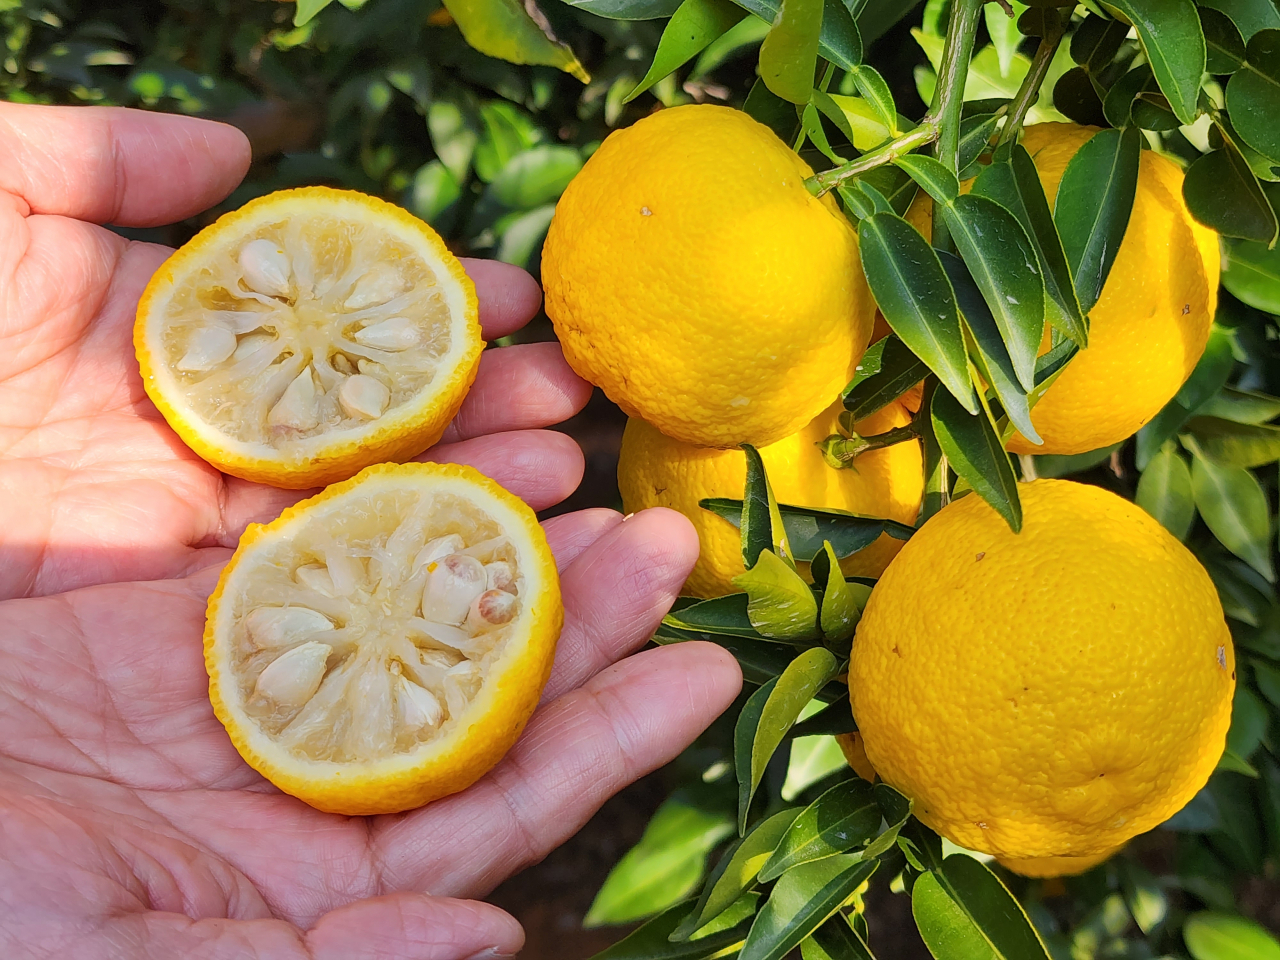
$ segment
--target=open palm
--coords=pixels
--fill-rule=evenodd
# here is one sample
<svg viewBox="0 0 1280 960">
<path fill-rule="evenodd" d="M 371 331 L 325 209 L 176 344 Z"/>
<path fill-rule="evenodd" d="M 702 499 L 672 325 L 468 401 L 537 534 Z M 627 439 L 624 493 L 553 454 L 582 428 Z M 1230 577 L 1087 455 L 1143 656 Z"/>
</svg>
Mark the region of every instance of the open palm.
<svg viewBox="0 0 1280 960">
<path fill-rule="evenodd" d="M 96 224 L 155 225 L 191 215 L 227 195 L 248 166 L 248 146 L 234 129 L 195 120 L 111 110 L 0 106 L 0 355 L 0 880 L 0 951 L 4 956 L 417 957 L 443 960 L 515 954 L 523 935 L 514 920 L 494 907 L 457 898 L 477 897 L 572 834 L 611 793 L 671 757 L 729 703 L 741 680 L 732 659 L 711 645 L 685 644 L 621 659 L 643 644 L 691 567 L 698 545 L 685 520 L 665 510 L 625 519 L 605 509 L 566 515 L 545 524 L 562 576 L 566 622 L 551 683 L 521 742 L 491 774 L 463 793 L 407 814 L 364 819 L 325 815 L 275 790 L 241 761 L 209 707 L 201 646 L 205 600 L 245 524 L 272 518 L 300 495 L 228 478 L 189 453 L 145 398 L 133 359 L 130 330 L 139 293 L 168 250 L 125 240 Z M 565 497 L 582 477 L 581 453 L 567 437 L 539 429 L 580 409 L 590 389 L 570 372 L 554 344 L 488 351 L 468 401 L 431 458 L 471 463 L 540 509 Z M 536 284 L 515 268 L 471 260 L 486 337 L 500 336 L 526 323 L 539 304 Z"/>
</svg>

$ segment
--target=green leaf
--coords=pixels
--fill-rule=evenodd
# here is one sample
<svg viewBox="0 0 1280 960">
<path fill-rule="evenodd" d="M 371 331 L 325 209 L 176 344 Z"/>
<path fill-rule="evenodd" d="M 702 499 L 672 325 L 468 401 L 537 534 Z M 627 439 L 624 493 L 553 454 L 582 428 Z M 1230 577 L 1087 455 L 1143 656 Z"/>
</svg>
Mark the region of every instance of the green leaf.
<svg viewBox="0 0 1280 960">
<path fill-rule="evenodd" d="M 663 619 L 663 624 L 677 629 L 764 640 L 751 624 L 748 614 L 748 597 L 744 592 L 700 601 L 672 610 Z"/>
<path fill-rule="evenodd" d="M 746 16 L 741 9 L 729 0 L 684 0 L 664 29 L 652 62 L 644 77 L 627 95 L 624 102 L 629 102 L 687 62 Z"/>
<path fill-rule="evenodd" d="M 985 113 L 968 116 L 962 119 L 958 152 L 958 168 L 963 171 L 977 160 L 988 147 L 990 138 L 995 132 L 1001 118 L 997 113 Z"/>
<path fill-rule="evenodd" d="M 927 873 L 917 879 L 911 891 L 911 903 L 913 916 L 922 939 L 936 960 L 993 960 L 998 956 L 990 944 L 959 905 L 949 896 L 935 874 Z"/>
<path fill-rule="evenodd" d="M 778 97 L 796 104 L 808 103 L 814 79 L 823 14 L 823 0 L 782 0 L 772 28 L 762 44 L 759 56 L 759 73 L 766 86 Z"/>
<path fill-rule="evenodd" d="M 1270 251 L 1264 243 L 1228 240 L 1223 244 L 1225 255 L 1225 267 L 1222 274 L 1222 283 L 1232 294 L 1250 306 L 1268 313 L 1280 314 L 1280 245 Z"/>
<path fill-rule="evenodd" d="M 873 103 L 861 97 L 815 92 L 815 101 L 833 122 L 837 124 L 856 149 L 865 151 L 881 145 L 891 137 L 890 126 L 886 124 Z"/>
<path fill-rule="evenodd" d="M 1280 114 L 1280 29 L 1261 30 L 1248 41 L 1245 64 L 1231 79 L 1227 87 L 1226 95 L 1233 126 L 1245 143 L 1273 161 L 1280 162 L 1280 134 L 1273 119 Z"/>
<path fill-rule="evenodd" d="M 584 927 L 631 922 L 659 912 L 687 897 L 701 879 L 707 855 L 718 843 L 733 832 L 732 820 L 725 814 L 702 809 L 679 792 L 666 800 L 653 815 L 640 840 L 610 871 L 583 920 Z"/>
<path fill-rule="evenodd" d="M 686 940 L 732 906 L 742 895 L 753 887 L 760 869 L 769 858 L 803 808 L 796 807 L 784 810 L 756 824 L 745 836 L 726 851 L 710 875 L 698 902 L 671 934 L 672 941 Z"/>
<path fill-rule="evenodd" d="M 682 942 L 671 942 L 669 937 L 689 908 L 688 902 L 671 907 L 607 949 L 593 956 L 590 960 L 703 960 L 717 956 L 743 941 L 750 928 L 753 918 L 749 916 L 729 929 L 708 934 L 704 937 Z"/>
<path fill-rule="evenodd" d="M 997 52 L 1000 71 L 1002 75 L 1008 75 L 1011 69 L 1023 37 L 1017 27 L 1017 19 L 1026 6 L 1017 2 L 1011 15 L 997 5 L 986 6 L 984 13 L 988 34 Z"/>
<path fill-rule="evenodd" d="M 427 222 L 432 222 L 461 197 L 461 186 L 450 170 L 439 160 L 433 160 L 419 168 L 416 172 L 410 189 L 407 205 L 414 215 Z"/>
<path fill-rule="evenodd" d="M 860 360 L 853 379 L 841 394 L 843 403 L 855 421 L 866 418 L 898 398 L 920 382 L 928 373 L 928 367 L 906 347 L 896 335 L 891 334 L 871 345 Z"/>
<path fill-rule="evenodd" d="M 534 146 L 512 157 L 492 181 L 485 192 L 497 202 L 510 209 L 527 210 L 555 201 L 582 167 L 583 162 L 577 149 L 567 146 L 546 144 Z"/>
<path fill-rule="evenodd" d="M 839 656 L 848 657 L 850 642 L 870 594 L 870 589 L 863 584 L 847 582 L 841 572 L 838 559 L 829 541 L 823 543 L 829 567 L 821 604 L 819 621 L 826 645 Z"/>
<path fill-rule="evenodd" d="M 1159 91 L 1159 87 L 1150 65 L 1143 63 L 1123 74 L 1108 90 L 1103 102 L 1105 117 L 1110 125 L 1118 128 L 1127 126 L 1135 122 L 1134 113 L 1136 105 L 1135 99 L 1141 94 Z M 1173 123 L 1177 125 L 1177 118 L 1173 117 Z"/>
<path fill-rule="evenodd" d="M 871 783 L 853 777 L 830 788 L 804 810 L 794 822 L 759 873 L 760 882 L 770 882 L 796 866 L 846 852 L 869 841 L 881 823 L 881 812 L 874 798 Z"/>
<path fill-rule="evenodd" d="M 1004 518 L 1014 532 L 1021 531 L 1022 513 L 1013 467 L 984 406 L 976 415 L 967 413 L 950 394 L 935 390 L 930 412 L 934 432 L 953 469 Z"/>
<path fill-rule="evenodd" d="M 604 18 L 624 20 L 642 20 L 662 18 L 672 16 L 680 6 L 681 0 L 562 0 L 569 5 Z"/>
<path fill-rule="evenodd" d="M 1207 72 L 1217 75 L 1227 75 L 1236 72 L 1245 60 L 1246 52 L 1245 42 L 1239 28 L 1224 14 L 1210 7 L 1201 6 L 1198 11 L 1206 41 L 1207 56 L 1206 65 Z"/>
<path fill-rule="evenodd" d="M 900 848 L 906 856 L 909 863 L 920 872 L 940 871 L 943 860 L 942 841 L 940 836 L 922 824 L 918 819 L 910 818 L 901 827 L 897 841 Z"/>
<path fill-rule="evenodd" d="M 770 550 L 763 550 L 752 568 L 734 577 L 731 581 L 748 594 L 748 617 L 753 627 L 763 636 L 786 641 L 808 640 L 818 636 L 818 608 L 813 592 L 792 566 L 786 563 Z"/>
<path fill-rule="evenodd" d="M 976 412 L 978 407 L 970 377 L 956 300 L 940 261 L 928 241 L 905 220 L 892 214 L 879 213 L 860 221 L 859 230 L 863 266 L 874 297 L 889 325 L 902 341 L 932 370 L 966 410 Z"/>
<path fill-rule="evenodd" d="M 762 80 L 757 78 L 743 104 L 743 111 L 753 118 L 772 129 L 784 143 L 792 143 L 799 128 L 799 117 L 793 104 L 776 96 L 767 88 Z"/>
<path fill-rule="evenodd" d="M 897 137 L 899 133 L 898 116 L 895 103 L 888 84 L 877 70 L 869 65 L 857 65 L 849 73 L 859 93 L 873 109 L 879 118 L 888 129 L 890 136 Z"/>
<path fill-rule="evenodd" d="M 874 187 L 889 201 L 893 211 L 904 216 L 918 191 L 916 183 L 902 170 L 892 165 L 885 164 L 858 176 L 854 180 Z"/>
<path fill-rule="evenodd" d="M 1167 442 L 1160 452 L 1154 456 L 1141 475 L 1136 492 L 1135 502 L 1156 519 L 1179 540 L 1185 540 L 1195 517 L 1195 506 L 1190 469 L 1172 442 Z"/>
<path fill-rule="evenodd" d="M 857 728 L 853 720 L 847 689 L 846 693 L 817 712 L 799 721 L 790 732 L 790 736 L 794 739 L 813 736 L 836 735 L 855 732 Z"/>
<path fill-rule="evenodd" d="M 1209 528 L 1224 546 L 1271 582 L 1275 581 L 1270 548 L 1270 523 L 1267 499 L 1257 479 L 1247 469 L 1222 466 L 1207 457 L 1192 438 L 1184 437 L 1184 444 L 1193 452 L 1192 479 L 1196 506 Z"/>
<path fill-rule="evenodd" d="M 1080 124 L 1100 126 L 1107 122 L 1103 105 L 1097 89 L 1084 68 L 1075 66 L 1064 74 L 1054 83 L 1052 97 L 1055 108 L 1070 119 Z"/>
<path fill-rule="evenodd" d="M 1178 432 L 1187 419 L 1223 387 L 1231 373 L 1234 363 L 1231 338 L 1227 328 L 1215 324 L 1211 328 L 1206 348 L 1191 375 L 1175 396 L 1138 434 L 1135 459 L 1139 470 L 1144 470 L 1150 460 L 1166 441 Z"/>
<path fill-rule="evenodd" d="M 1231 725 L 1227 736 L 1226 749 L 1241 758 L 1247 760 L 1253 756 L 1265 737 L 1270 720 L 1270 714 L 1262 700 L 1250 689 L 1242 685 L 1238 685 L 1234 694 Z"/>
<path fill-rule="evenodd" d="M 767 34 L 772 25 L 754 16 L 748 16 L 711 43 L 700 55 L 689 77 L 695 80 L 705 78 L 718 68 L 750 47 L 758 46 Z"/>
<path fill-rule="evenodd" d="M 793 738 L 784 781 L 778 794 L 786 802 L 792 802 L 802 793 L 820 781 L 838 773 L 842 779 L 850 775 L 847 761 L 839 745 L 832 736 Z"/>
<path fill-rule="evenodd" d="M 1183 927 L 1183 936 L 1188 949 L 1195 960 L 1280 960 L 1280 942 L 1260 925 L 1243 918 L 1220 913 L 1200 912 L 1189 917 Z"/>
<path fill-rule="evenodd" d="M 311 20 L 334 0 L 298 0 L 293 21 L 295 26 L 303 26 Z"/>
<path fill-rule="evenodd" d="M 907 172 L 936 202 L 944 204 L 954 200 L 960 194 L 960 184 L 955 174 L 937 159 L 921 154 L 910 154 L 894 160 L 895 165 Z"/>
<path fill-rule="evenodd" d="M 954 854 L 945 858 L 939 871 L 933 874 L 939 881 L 941 888 L 960 909 L 989 945 L 992 956 L 1001 960 L 1049 960 L 1047 949 L 1021 906 L 995 874 L 983 863 L 965 854 Z"/>
<path fill-rule="evenodd" d="M 479 129 L 474 117 L 465 111 L 456 103 L 442 99 L 436 99 L 428 109 L 427 122 L 432 144 L 438 158 L 459 184 L 464 182 L 470 169 L 472 158 L 479 140 Z"/>
<path fill-rule="evenodd" d="M 764 685 L 750 697 L 739 716 L 735 729 L 735 762 L 739 785 L 739 833 L 745 833 L 750 804 L 771 757 L 797 719 L 801 711 L 821 688 L 834 676 L 838 665 L 835 657 L 824 648 L 814 647 L 798 655 L 777 679 Z"/>
<path fill-rule="evenodd" d="M 494 228 L 500 239 L 497 251 L 497 260 L 525 268 L 534 254 L 539 247 L 549 228 L 555 209 L 555 204 L 547 204 L 529 211 L 515 213 L 499 221 Z"/>
<path fill-rule="evenodd" d="M 1030 155 L 1022 144 L 1015 145 L 1008 160 L 991 163 L 975 180 L 972 193 L 990 198 L 1012 212 L 1026 231 L 1035 249 L 1045 286 L 1046 319 L 1064 334 L 1082 347 L 1087 346 L 1087 322 L 1076 294 L 1072 274 L 1047 199 Z"/>
<path fill-rule="evenodd" d="M 1265 394 L 1228 387 L 1224 387 L 1220 392 L 1198 408 L 1197 413 L 1244 424 L 1264 424 L 1280 415 L 1280 399 Z"/>
<path fill-rule="evenodd" d="M 1260 659 L 1253 659 L 1252 664 L 1256 682 L 1259 690 L 1273 706 L 1280 707 L 1280 669 Z"/>
<path fill-rule="evenodd" d="M 1070 41 L 1070 54 L 1072 59 L 1094 75 L 1099 74 L 1112 62 L 1126 38 L 1129 26 L 1120 21 L 1106 18 L 1090 12 L 1073 32 Z"/>
<path fill-rule="evenodd" d="M 1044 282 L 1039 271 L 1037 255 L 1022 227 L 1010 212 L 991 199 L 970 193 L 942 206 L 941 211 L 956 246 L 992 313 L 1006 345 L 1019 381 L 1026 390 L 1033 389 L 1036 357 L 1042 339 L 1045 319 Z"/>
<path fill-rule="evenodd" d="M 744 682 L 756 685 L 762 685 L 772 680 L 782 673 L 794 655 L 794 647 L 763 639 L 721 635 L 680 629 L 663 623 L 655 633 L 653 639 L 656 643 L 665 645 L 693 640 L 716 643 L 734 656 L 743 672 Z M 834 684 L 820 691 L 814 697 L 829 702 L 836 699 L 841 694 Z"/>
<path fill-rule="evenodd" d="M 1149 935 L 1167 918 L 1169 911 L 1168 897 L 1154 876 L 1133 860 L 1123 859 L 1117 861 L 1125 903 L 1139 928 L 1145 934 Z"/>
<path fill-rule="evenodd" d="M 1224 466 L 1247 468 L 1262 466 L 1280 459 L 1280 427 L 1261 424 L 1241 423 L 1213 416 L 1197 415 L 1186 423 L 1183 429 L 1195 436 L 1198 447 L 1207 457 Z"/>
<path fill-rule="evenodd" d="M 568 46 L 556 38 L 544 16 L 530 0 L 446 0 L 445 5 L 469 45 L 483 54 L 519 64 L 552 66 L 570 74 L 585 84 L 591 78 Z"/>
<path fill-rule="evenodd" d="M 838 913 L 830 918 L 801 943 L 801 960 L 876 960 L 866 942 L 859 933 L 852 928 L 849 921 L 843 914 Z"/>
<path fill-rule="evenodd" d="M 1201 0 L 1201 6 L 1213 8 L 1227 15 L 1238 28 L 1246 41 L 1259 31 L 1268 28 L 1280 28 L 1280 10 L 1273 0 Z"/>
<path fill-rule="evenodd" d="M 742 547 L 744 566 L 749 570 L 755 566 L 762 550 L 773 549 L 776 555 L 786 563 L 793 564 L 794 555 L 788 542 L 787 534 L 778 510 L 778 506 L 758 451 L 750 444 L 742 444 L 746 459 L 746 479 L 739 524 L 742 531 Z"/>
<path fill-rule="evenodd" d="M 862 61 L 862 43 L 858 28 L 843 0 L 823 0 L 818 48 L 822 57 L 832 62 L 836 67 L 848 71 Z M 735 0 L 738 5 L 772 24 L 776 24 L 781 5 L 779 0 Z"/>
<path fill-rule="evenodd" d="M 769 899 L 757 915 L 737 960 L 780 960 L 827 920 L 853 892 L 874 873 L 879 861 L 865 861 L 857 855 L 843 854 L 799 866 L 782 875 L 775 886 Z"/>
<path fill-rule="evenodd" d="M 1067 165 L 1056 196 L 1054 218 L 1072 274 L 1081 308 L 1088 314 L 1098 300 L 1126 230 L 1136 190 L 1142 138 L 1135 127 L 1122 130 L 1101 130 L 1080 148 Z"/>
<path fill-rule="evenodd" d="M 780 505 L 779 511 L 797 560 L 810 561 L 822 550 L 824 540 L 830 540 L 838 556 L 842 559 L 871 544 L 884 532 L 897 539 L 907 540 L 914 532 L 914 528 L 909 525 L 886 519 L 862 517 L 845 511 Z M 737 525 L 741 522 L 741 501 L 724 498 L 708 498 L 699 502 L 701 506 Z"/>
<path fill-rule="evenodd" d="M 1277 215 L 1244 156 L 1230 141 L 1225 141 L 1222 148 L 1200 157 L 1187 170 L 1183 183 L 1183 195 L 1189 210 L 1196 219 L 1225 236 L 1271 243 L 1280 231 Z"/>
<path fill-rule="evenodd" d="M 1201 77 L 1205 70 L 1206 58 L 1205 40 L 1194 2 L 1190 0 L 1109 0 L 1109 4 L 1121 11 L 1133 25 L 1161 88 L 1178 118 L 1186 125 L 1196 120 Z"/>
</svg>

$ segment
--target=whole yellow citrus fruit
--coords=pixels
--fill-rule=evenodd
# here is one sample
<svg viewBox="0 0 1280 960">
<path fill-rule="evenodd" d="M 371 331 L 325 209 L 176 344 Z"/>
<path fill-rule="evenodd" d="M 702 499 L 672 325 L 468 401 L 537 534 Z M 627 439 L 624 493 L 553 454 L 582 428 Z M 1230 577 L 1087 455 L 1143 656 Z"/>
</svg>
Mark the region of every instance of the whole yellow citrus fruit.
<svg viewBox="0 0 1280 960">
<path fill-rule="evenodd" d="M 548 312 L 570 365 L 629 413 L 677 440 L 708 447 L 763 446 L 795 433 L 827 407 L 851 377 L 871 333 L 874 306 L 860 267 L 856 235 L 831 198 L 814 199 L 803 184 L 813 171 L 768 128 L 740 111 L 714 105 L 689 105 L 660 111 L 608 136 L 560 198 L 543 251 L 542 270 Z"/>
<path fill-rule="evenodd" d="M 995 855 L 1012 870 L 1042 875 L 1080 870 L 1173 815 L 1204 785 L 1223 752 L 1236 678 L 1232 643 L 1213 582 L 1192 554 L 1140 507 L 1100 488 L 1064 481 L 1042 480 L 1020 485 L 1024 524 L 1018 535 L 976 494 L 953 502 L 923 525 L 879 579 L 857 628 L 849 673 L 853 712 L 871 764 L 884 780 L 913 799 L 920 820 L 963 847 Z"/>
<path fill-rule="evenodd" d="M 374 462 L 410 459 L 438 440 L 458 410 L 476 374 L 483 345 L 474 286 L 439 236 L 426 224 L 391 203 L 352 191 L 310 187 L 276 192 L 254 200 L 205 228 L 165 262 L 152 278 L 139 302 L 134 338 L 145 390 L 172 428 L 198 455 L 228 474 L 285 488 L 303 489 L 347 478 Z"/>
<path fill-rule="evenodd" d="M 374 466 L 292 507 L 267 526 L 250 525 L 209 600 L 204 646 L 214 710 L 245 761 L 282 790 L 328 812 L 356 815 L 398 812 L 462 790 L 490 770 L 516 741 L 539 699 L 551 668 L 563 616 L 555 562 L 532 509 L 497 484 L 465 465 L 414 464 Z"/>
<path fill-rule="evenodd" d="M 701 448 L 669 438 L 641 420 L 630 419 L 624 432 L 617 473 L 624 507 L 629 513 L 657 505 L 677 510 L 690 519 L 699 533 L 700 557 L 686 583 L 685 593 L 710 598 L 740 591 L 731 578 L 744 572 L 739 529 L 727 520 L 698 506 L 701 498 L 743 498 L 747 464 L 743 451 Z M 914 524 L 923 494 L 922 452 L 918 441 L 911 440 L 858 455 L 850 468 L 837 470 L 827 465 L 816 444 L 837 432 L 840 404 L 835 404 L 794 435 L 758 450 L 778 502 L 799 506 L 837 509 Z M 840 562 L 846 576 L 879 576 L 904 542 L 882 534 L 875 542 Z M 858 434 L 868 437 L 908 423 L 911 415 L 896 401 L 857 424 Z"/>
</svg>

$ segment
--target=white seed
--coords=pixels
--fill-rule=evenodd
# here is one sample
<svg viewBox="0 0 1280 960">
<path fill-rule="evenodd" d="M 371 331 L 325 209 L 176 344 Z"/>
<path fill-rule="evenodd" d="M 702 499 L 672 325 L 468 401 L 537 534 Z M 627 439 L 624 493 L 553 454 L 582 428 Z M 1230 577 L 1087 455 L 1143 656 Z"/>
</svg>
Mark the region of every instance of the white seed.
<svg viewBox="0 0 1280 960">
<path fill-rule="evenodd" d="M 269 426 L 278 428 L 282 427 L 298 430 L 307 430 L 315 428 L 319 423 L 318 395 L 309 365 L 286 388 L 281 398 L 269 412 L 267 422 Z"/>
<path fill-rule="evenodd" d="M 409 730 L 416 731 L 426 727 L 435 727 L 444 719 L 443 708 L 435 696 L 421 686 L 401 675 L 398 679 L 397 694 L 400 721 Z"/>
<path fill-rule="evenodd" d="M 188 340 L 186 352 L 176 365 L 178 370 L 185 372 L 202 372 L 210 370 L 233 355 L 237 347 L 236 336 L 229 328 L 219 325 L 212 325 L 198 328 Z"/>
<path fill-rule="evenodd" d="M 310 590 L 328 597 L 336 597 L 337 594 L 333 580 L 326 566 L 318 564 L 311 564 L 299 567 L 295 572 L 295 577 L 300 584 Z"/>
<path fill-rule="evenodd" d="M 485 565 L 486 577 L 486 589 L 491 590 L 502 590 L 515 593 L 515 577 L 510 564 L 505 561 L 495 561 Z"/>
<path fill-rule="evenodd" d="M 407 622 L 407 626 L 410 630 L 427 637 L 438 643 L 461 652 L 468 651 L 472 646 L 470 637 L 467 632 L 456 626 L 429 621 L 418 617 L 411 617 Z"/>
<path fill-rule="evenodd" d="M 313 634 L 334 629 L 334 623 L 319 612 L 303 606 L 259 607 L 251 611 L 244 619 L 251 643 L 258 649 L 272 649 Z"/>
<path fill-rule="evenodd" d="M 365 327 L 355 332 L 353 339 L 360 344 L 378 349 L 392 351 L 404 350 L 417 344 L 420 339 L 419 331 L 410 319 L 403 317 L 394 317 Z"/>
<path fill-rule="evenodd" d="M 335 592 L 341 596 L 350 596 L 360 584 L 367 580 L 367 570 L 362 559 L 351 555 L 348 551 L 338 544 L 332 544 L 325 549 L 326 565 L 334 586 Z"/>
<path fill-rule="evenodd" d="M 347 416 L 373 419 L 379 416 L 385 411 L 390 399 L 390 391 L 383 383 L 371 377 L 357 374 L 345 380 L 339 390 L 339 401 Z"/>
<path fill-rule="evenodd" d="M 467 548 L 459 551 L 467 555 L 476 557 L 486 563 L 495 553 L 509 545 L 509 539 L 504 536 L 500 536 L 478 542 Z"/>
<path fill-rule="evenodd" d="M 250 241 L 240 252 L 238 260 L 245 283 L 250 290 L 270 296 L 286 296 L 290 291 L 291 264 L 283 248 L 273 241 L 266 239 Z"/>
<path fill-rule="evenodd" d="M 456 718 L 464 712 L 468 703 L 478 690 L 481 678 L 479 667 L 473 662 L 465 660 L 446 671 L 443 681 L 444 692 L 450 718 Z"/>
<path fill-rule="evenodd" d="M 276 338 L 267 334 L 255 334 L 241 339 L 236 346 L 232 355 L 233 360 L 238 361 L 274 343 Z"/>
<path fill-rule="evenodd" d="M 509 592 L 494 589 L 484 592 L 474 600 L 468 612 L 466 626 L 473 631 L 479 631 L 510 622 L 516 614 L 518 599 Z"/>
<path fill-rule="evenodd" d="M 255 686 L 255 693 L 286 707 L 297 707 L 309 700 L 319 687 L 324 675 L 326 662 L 331 651 L 328 645 L 314 641 L 309 641 L 284 653 L 265 668 L 259 676 Z"/>
<path fill-rule="evenodd" d="M 464 544 L 462 537 L 456 534 L 450 534 L 428 541 L 415 558 L 413 564 L 414 570 L 450 554 L 462 552 Z"/>
<path fill-rule="evenodd" d="M 486 579 L 483 565 L 474 558 L 455 553 L 428 564 L 428 577 L 423 597 L 423 617 L 429 621 L 455 625 L 463 623 L 473 601 L 484 591 Z"/>
<path fill-rule="evenodd" d="M 344 307 L 349 310 L 356 310 L 371 306 L 385 303 L 405 290 L 408 285 L 398 270 L 386 263 L 377 263 L 367 271 L 356 283 L 353 290 L 344 303 Z"/>
<path fill-rule="evenodd" d="M 356 368 L 345 354 L 341 353 L 337 353 L 330 359 L 334 369 L 343 374 L 349 376 L 353 375 L 357 372 Z"/>
</svg>

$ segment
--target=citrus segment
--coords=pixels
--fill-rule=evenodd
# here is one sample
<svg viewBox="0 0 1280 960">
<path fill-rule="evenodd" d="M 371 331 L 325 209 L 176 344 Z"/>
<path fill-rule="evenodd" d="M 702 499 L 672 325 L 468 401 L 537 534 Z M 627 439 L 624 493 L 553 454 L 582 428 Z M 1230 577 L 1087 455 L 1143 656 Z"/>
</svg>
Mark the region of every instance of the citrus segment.
<svg viewBox="0 0 1280 960">
<path fill-rule="evenodd" d="M 134 340 L 146 390 L 168 422 L 193 450 L 223 471 L 243 478 L 299 489 L 346 478 L 373 462 L 410 459 L 440 438 L 474 378 L 482 348 L 474 287 L 462 268 L 432 229 L 396 206 L 358 193 L 318 187 L 283 191 L 254 200 L 206 228 L 170 258 L 152 278 L 139 304 Z"/>
<path fill-rule="evenodd" d="M 378 465 L 297 505 L 267 526 L 250 525 L 209 602 L 205 650 L 213 708 L 246 761 L 282 789 L 325 811 L 354 815 L 402 811 L 464 788 L 493 766 L 514 742 L 536 704 L 550 669 L 562 618 L 555 565 L 536 518 L 526 505 L 470 468 L 452 465 Z"/>
</svg>

